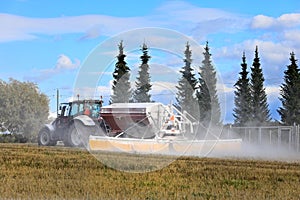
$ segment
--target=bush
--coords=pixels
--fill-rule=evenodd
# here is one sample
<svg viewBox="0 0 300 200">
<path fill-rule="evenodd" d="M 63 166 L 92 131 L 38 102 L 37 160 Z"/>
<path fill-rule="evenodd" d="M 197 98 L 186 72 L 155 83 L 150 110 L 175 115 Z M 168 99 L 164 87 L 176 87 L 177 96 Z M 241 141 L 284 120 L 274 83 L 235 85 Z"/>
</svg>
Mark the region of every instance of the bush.
<svg viewBox="0 0 300 200">
<path fill-rule="evenodd" d="M 0 143 L 25 143 L 29 140 L 26 138 L 21 134 L 1 134 L 0 137 Z"/>
</svg>

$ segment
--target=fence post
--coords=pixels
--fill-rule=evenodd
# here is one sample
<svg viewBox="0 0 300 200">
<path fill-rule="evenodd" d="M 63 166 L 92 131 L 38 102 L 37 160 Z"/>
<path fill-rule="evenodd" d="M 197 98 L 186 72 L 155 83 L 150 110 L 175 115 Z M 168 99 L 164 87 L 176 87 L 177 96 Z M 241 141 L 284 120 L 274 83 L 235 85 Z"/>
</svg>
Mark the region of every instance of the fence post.
<svg viewBox="0 0 300 200">
<path fill-rule="evenodd" d="M 296 128 L 296 151 L 299 152 L 299 125 L 297 125 Z"/>
<path fill-rule="evenodd" d="M 292 144 L 292 130 L 294 129 L 290 128 L 289 131 L 289 150 L 291 150 Z"/>
<path fill-rule="evenodd" d="M 227 127 L 227 138 L 230 138 L 230 132 L 234 132 L 232 130 L 232 125 L 231 123 L 228 129 Z"/>
<path fill-rule="evenodd" d="M 259 127 L 259 136 L 258 141 L 260 145 L 262 143 L 261 140 L 262 142 L 261 137 L 262 137 L 261 132 L 261 127 Z"/>
<path fill-rule="evenodd" d="M 277 146 L 278 148 L 281 144 L 281 127 L 278 127 L 278 137 Z"/>
<path fill-rule="evenodd" d="M 249 127 L 248 131 L 249 129 L 248 134 L 248 141 L 250 144 L 251 140 L 251 129 Z"/>
<path fill-rule="evenodd" d="M 272 145 L 272 130 L 270 128 L 269 133 L 269 144 Z"/>
</svg>

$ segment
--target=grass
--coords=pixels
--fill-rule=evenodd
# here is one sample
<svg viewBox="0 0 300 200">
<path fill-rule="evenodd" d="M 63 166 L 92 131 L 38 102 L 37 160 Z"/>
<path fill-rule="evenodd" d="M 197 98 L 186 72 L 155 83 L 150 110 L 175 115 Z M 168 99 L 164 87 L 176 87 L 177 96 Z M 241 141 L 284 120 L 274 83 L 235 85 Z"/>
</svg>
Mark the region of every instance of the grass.
<svg viewBox="0 0 300 200">
<path fill-rule="evenodd" d="M 40 147 L 32 145 L 0 144 L 0 199 L 300 199 L 300 164 L 296 162 L 260 161 L 252 160 L 224 159 L 182 157 L 163 168 L 145 173 L 130 173 L 113 169 L 99 162 L 95 157 L 85 150 L 56 147 Z M 147 171 L 155 169 L 160 160 L 167 160 L 172 158 L 155 156 L 134 156 L 126 154 L 108 153 L 99 154 L 101 159 L 116 160 L 110 166 L 117 167 L 124 166 L 123 170 L 135 170 L 135 162 L 143 163 L 138 166 Z"/>
</svg>

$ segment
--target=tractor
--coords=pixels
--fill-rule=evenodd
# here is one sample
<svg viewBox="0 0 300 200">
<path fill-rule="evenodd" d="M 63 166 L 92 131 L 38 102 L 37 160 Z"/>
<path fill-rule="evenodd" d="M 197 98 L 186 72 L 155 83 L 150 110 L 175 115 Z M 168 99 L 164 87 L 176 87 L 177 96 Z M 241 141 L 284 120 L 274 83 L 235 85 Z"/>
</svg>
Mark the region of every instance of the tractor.
<svg viewBox="0 0 300 200">
<path fill-rule="evenodd" d="M 44 125 L 39 132 L 38 137 L 38 144 L 42 146 L 55 146 L 58 141 L 62 141 L 65 146 L 76 147 L 84 146 L 88 144 L 88 139 L 90 135 L 98 135 L 108 131 L 101 131 L 104 127 L 103 123 L 104 123 L 100 116 L 100 111 L 102 106 L 103 100 L 76 100 L 68 103 L 61 103 L 58 110 L 56 119 L 52 123 Z"/>
</svg>

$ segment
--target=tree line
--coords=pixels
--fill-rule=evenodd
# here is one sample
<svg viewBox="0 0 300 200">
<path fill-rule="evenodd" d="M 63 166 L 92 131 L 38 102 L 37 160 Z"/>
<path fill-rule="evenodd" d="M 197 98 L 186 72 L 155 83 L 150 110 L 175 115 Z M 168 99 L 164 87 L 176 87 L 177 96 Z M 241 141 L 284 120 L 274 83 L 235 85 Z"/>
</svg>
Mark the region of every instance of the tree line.
<svg viewBox="0 0 300 200">
<path fill-rule="evenodd" d="M 198 67 L 198 72 L 194 72 L 192 65 L 192 51 L 187 41 L 183 55 L 183 66 L 180 71 L 181 76 L 178 81 L 177 86 L 176 101 L 175 105 L 181 110 L 187 112 L 205 126 L 222 124 L 219 101 L 216 87 L 217 83 L 216 72 L 215 68 L 212 63 L 212 57 L 207 41 L 204 49 L 202 62 Z M 253 61 L 249 72 L 248 68 L 245 53 L 244 51 L 242 57 L 241 70 L 239 73 L 239 77 L 235 84 L 233 117 L 235 126 L 259 126 L 270 125 L 272 121 L 270 113 L 264 81 L 265 81 L 259 57 L 258 46 L 256 46 Z M 113 74 L 112 94 L 110 99 L 110 103 L 130 102 L 152 102 L 150 92 L 152 87 L 148 61 L 152 58 L 148 54 L 148 48 L 146 44 L 143 44 L 141 49 L 142 53 L 140 57 L 141 61 L 137 78 L 135 82 L 135 90 L 133 91 L 130 85 L 130 69 L 125 60 L 123 41 L 118 44 L 119 49 L 119 53 Z M 280 88 L 280 100 L 282 105 L 277 111 L 281 117 L 281 123 L 285 125 L 300 124 L 300 74 L 294 52 L 290 52 L 290 64 L 284 72 L 284 77 L 283 82 Z"/>
</svg>

